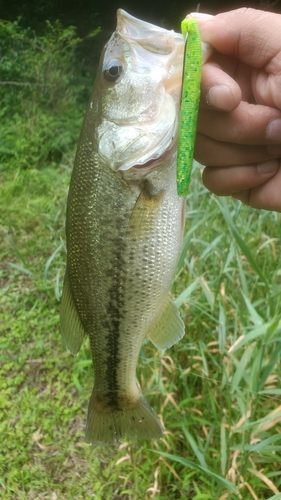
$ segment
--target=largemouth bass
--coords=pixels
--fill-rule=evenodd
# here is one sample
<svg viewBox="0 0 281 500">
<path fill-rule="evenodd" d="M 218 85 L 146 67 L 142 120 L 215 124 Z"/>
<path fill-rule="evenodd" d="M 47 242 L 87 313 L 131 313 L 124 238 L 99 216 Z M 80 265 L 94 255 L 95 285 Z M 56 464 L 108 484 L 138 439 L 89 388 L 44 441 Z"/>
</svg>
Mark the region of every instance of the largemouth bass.
<svg viewBox="0 0 281 500">
<path fill-rule="evenodd" d="M 93 90 L 80 137 L 68 197 L 66 226 L 67 246 L 67 263 L 61 307 L 61 331 L 65 344 L 73 354 L 77 354 L 85 336 L 89 336 L 94 368 L 94 386 L 88 409 L 86 440 L 92 444 L 110 443 L 124 436 L 140 438 L 159 438 L 162 432 L 160 421 L 139 390 L 136 378 L 136 365 L 143 341 L 147 337 L 158 349 L 167 349 L 184 336 L 184 324 L 169 292 L 175 271 L 183 235 L 185 198 L 178 198 L 176 186 L 176 152 L 184 44 L 181 35 L 137 19 L 118 9 L 116 30 L 103 50 Z"/>
</svg>

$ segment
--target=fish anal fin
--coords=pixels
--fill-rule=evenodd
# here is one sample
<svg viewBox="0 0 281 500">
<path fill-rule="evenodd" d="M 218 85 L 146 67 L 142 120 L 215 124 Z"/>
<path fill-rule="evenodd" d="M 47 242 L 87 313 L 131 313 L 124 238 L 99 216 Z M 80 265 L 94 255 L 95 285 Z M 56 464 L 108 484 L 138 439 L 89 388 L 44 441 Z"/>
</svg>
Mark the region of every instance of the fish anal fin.
<svg viewBox="0 0 281 500">
<path fill-rule="evenodd" d="M 168 294 L 167 299 L 160 313 L 149 332 L 147 337 L 157 348 L 162 350 L 166 349 L 170 347 L 179 341 L 184 336 L 185 332 L 185 326 L 183 321 L 178 310 L 173 301 L 172 295 Z"/>
<path fill-rule="evenodd" d="M 86 442 L 97 445 L 111 444 L 125 437 L 140 439 L 145 439 L 160 438 L 163 431 L 160 421 L 142 394 L 139 394 L 137 398 L 129 404 L 125 404 L 124 407 L 113 408 L 100 403 L 94 390 L 89 403 L 86 433 Z"/>
<path fill-rule="evenodd" d="M 61 302 L 60 326 L 61 330 L 61 334 L 64 342 L 69 351 L 74 355 L 78 353 L 83 342 L 85 335 L 84 329 L 77 312 L 73 299 L 70 288 L 68 274 L 66 270 L 64 282 L 63 291 Z"/>
</svg>

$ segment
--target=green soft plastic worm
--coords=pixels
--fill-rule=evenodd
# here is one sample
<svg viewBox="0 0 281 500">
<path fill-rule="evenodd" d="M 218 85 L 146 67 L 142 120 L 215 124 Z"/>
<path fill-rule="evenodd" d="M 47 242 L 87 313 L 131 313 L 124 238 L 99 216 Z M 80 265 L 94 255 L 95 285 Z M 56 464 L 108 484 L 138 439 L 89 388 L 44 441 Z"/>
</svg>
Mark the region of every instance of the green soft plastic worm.
<svg viewBox="0 0 281 500">
<path fill-rule="evenodd" d="M 200 35 L 196 19 L 190 18 L 182 20 L 181 27 L 182 34 L 185 38 L 185 49 L 182 88 L 179 128 L 177 164 L 177 191 L 179 196 L 186 196 L 190 180 L 193 158 L 197 119 L 200 96 L 200 90 L 202 63 L 202 49 Z"/>
</svg>

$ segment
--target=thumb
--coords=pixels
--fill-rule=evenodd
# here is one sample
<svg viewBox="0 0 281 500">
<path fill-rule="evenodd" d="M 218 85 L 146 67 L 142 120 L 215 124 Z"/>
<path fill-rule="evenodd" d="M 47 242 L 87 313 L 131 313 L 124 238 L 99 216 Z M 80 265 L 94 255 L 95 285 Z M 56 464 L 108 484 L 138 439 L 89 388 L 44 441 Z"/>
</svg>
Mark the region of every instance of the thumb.
<svg viewBox="0 0 281 500">
<path fill-rule="evenodd" d="M 278 55 L 281 49 L 281 39 L 279 35 L 281 32 L 281 15 L 249 8 L 239 9 L 212 16 L 196 12 L 189 15 L 197 20 L 202 40 L 211 45 L 218 51 L 223 54 L 234 57 L 247 64 L 255 68 L 262 68 Z"/>
</svg>

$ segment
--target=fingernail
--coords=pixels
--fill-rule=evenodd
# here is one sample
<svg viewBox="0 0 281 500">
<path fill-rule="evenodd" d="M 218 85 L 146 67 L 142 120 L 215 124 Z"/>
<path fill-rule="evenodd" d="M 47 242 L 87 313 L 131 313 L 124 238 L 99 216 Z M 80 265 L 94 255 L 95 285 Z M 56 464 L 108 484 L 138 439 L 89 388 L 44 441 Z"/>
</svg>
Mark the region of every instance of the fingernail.
<svg viewBox="0 0 281 500">
<path fill-rule="evenodd" d="M 229 111 L 233 108 L 233 97 L 231 92 L 228 86 L 224 85 L 216 85 L 212 87 L 211 87 L 208 92 L 206 98 L 207 104 L 208 104 L 222 110 Z"/>
<path fill-rule="evenodd" d="M 270 140 L 274 142 L 278 142 L 281 143 L 281 119 L 274 119 L 276 120 L 272 120 L 268 125 L 266 129 L 266 139 Z"/>
<path fill-rule="evenodd" d="M 206 20 L 211 18 L 215 16 L 213 16 L 209 14 L 198 12 L 193 12 L 186 16 L 187 18 L 192 17 L 193 17 L 199 20 Z"/>
<path fill-rule="evenodd" d="M 271 160 L 257 164 L 257 171 L 262 174 L 268 174 L 276 172 L 278 168 L 278 163 L 277 165 L 276 160 Z"/>
</svg>

